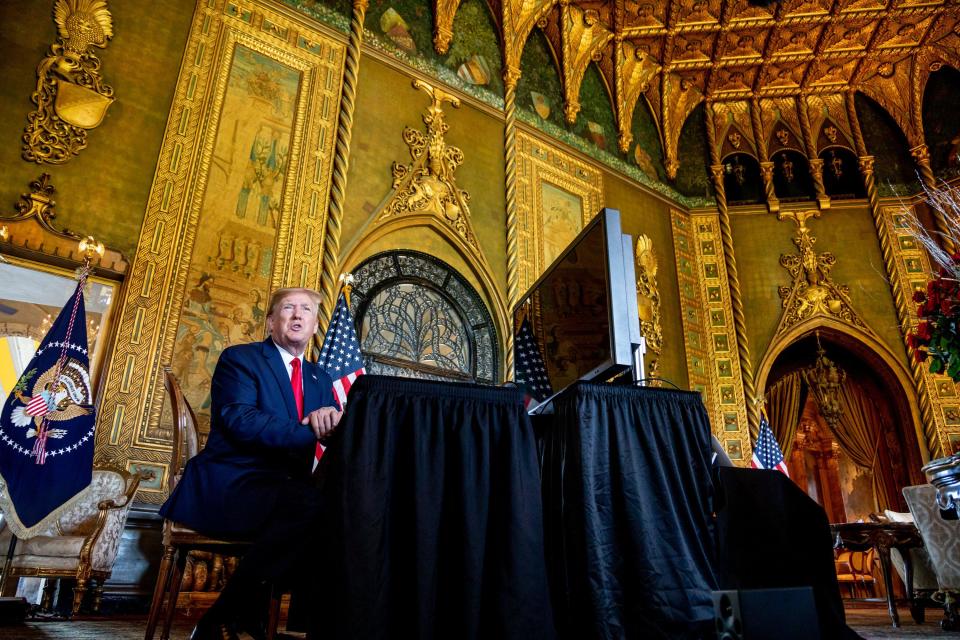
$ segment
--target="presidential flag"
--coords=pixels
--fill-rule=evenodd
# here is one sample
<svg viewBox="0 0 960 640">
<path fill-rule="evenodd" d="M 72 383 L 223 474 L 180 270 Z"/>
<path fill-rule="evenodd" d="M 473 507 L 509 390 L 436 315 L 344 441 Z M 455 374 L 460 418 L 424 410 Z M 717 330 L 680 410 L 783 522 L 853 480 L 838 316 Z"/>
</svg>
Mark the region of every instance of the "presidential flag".
<svg viewBox="0 0 960 640">
<path fill-rule="evenodd" d="M 751 467 L 761 469 L 776 469 L 789 476 L 782 452 L 770 427 L 765 415 L 761 413 L 761 420 L 759 432 L 753 451 Z"/>
<path fill-rule="evenodd" d="M 528 410 L 534 408 L 554 393 L 548 378 L 543 358 L 529 320 L 525 317 L 515 338 L 514 346 L 515 352 L 515 379 L 518 384 L 523 386 L 525 393 L 525 404 Z"/>
<path fill-rule="evenodd" d="M 329 374 L 333 381 L 334 395 L 341 409 L 345 408 L 350 387 L 357 377 L 365 373 L 360 347 L 351 313 L 343 291 L 339 297 L 324 338 L 317 364 Z M 322 456 L 323 447 L 318 443 L 316 451 L 316 461 Z"/>
<path fill-rule="evenodd" d="M 94 451 L 95 412 L 89 373 L 89 361 L 84 302 L 82 292 L 86 278 L 84 274 L 73 293 L 44 338 L 7 399 L 0 416 L 0 508 L 13 533 L 20 538 L 29 538 L 46 528 L 91 482 Z"/>
</svg>

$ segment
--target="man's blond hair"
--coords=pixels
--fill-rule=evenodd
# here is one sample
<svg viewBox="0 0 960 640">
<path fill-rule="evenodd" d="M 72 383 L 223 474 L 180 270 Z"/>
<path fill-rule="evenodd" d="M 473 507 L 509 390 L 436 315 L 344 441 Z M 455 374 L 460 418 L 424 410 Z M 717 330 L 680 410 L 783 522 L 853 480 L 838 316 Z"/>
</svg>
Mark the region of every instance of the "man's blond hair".
<svg viewBox="0 0 960 640">
<path fill-rule="evenodd" d="M 267 317 L 271 317 L 284 299 L 291 295 L 298 294 L 307 294 L 315 304 L 318 314 L 322 298 L 321 294 L 315 290 L 309 288 L 291 287 L 278 289 L 272 292 L 269 302 Z"/>
</svg>

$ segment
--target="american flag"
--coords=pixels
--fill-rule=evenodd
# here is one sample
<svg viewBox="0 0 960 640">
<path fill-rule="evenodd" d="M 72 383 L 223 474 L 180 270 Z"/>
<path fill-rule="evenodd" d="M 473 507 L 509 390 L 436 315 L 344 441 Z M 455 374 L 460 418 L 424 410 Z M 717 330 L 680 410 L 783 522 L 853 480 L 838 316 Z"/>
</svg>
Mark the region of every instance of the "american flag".
<svg viewBox="0 0 960 640">
<path fill-rule="evenodd" d="M 525 387 L 525 404 L 528 409 L 554 394 L 547 375 L 545 365 L 535 337 L 528 319 L 524 318 L 515 339 L 515 381 Z"/>
<path fill-rule="evenodd" d="M 761 419 L 759 433 L 753 451 L 751 467 L 762 469 L 777 469 L 789 477 L 788 470 L 782 453 L 765 415 L 761 413 Z"/>
<path fill-rule="evenodd" d="M 349 390 L 356 378 L 365 373 L 362 357 L 352 315 L 346 302 L 345 295 L 341 292 L 324 338 L 317 364 L 329 374 L 333 381 L 333 389 L 334 395 L 341 409 L 345 408 Z M 316 453 L 317 461 L 322 455 L 323 447 L 318 443 Z"/>
</svg>

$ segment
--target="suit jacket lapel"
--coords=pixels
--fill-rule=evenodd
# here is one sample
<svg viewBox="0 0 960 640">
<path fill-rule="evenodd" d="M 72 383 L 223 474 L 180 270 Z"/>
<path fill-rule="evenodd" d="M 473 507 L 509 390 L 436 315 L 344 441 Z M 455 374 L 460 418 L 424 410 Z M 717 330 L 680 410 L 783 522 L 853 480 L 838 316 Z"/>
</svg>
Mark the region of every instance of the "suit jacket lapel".
<svg viewBox="0 0 960 640">
<path fill-rule="evenodd" d="M 268 363 L 268 367 L 273 374 L 278 385 L 288 411 L 289 416 L 293 419 L 298 420 L 298 414 L 289 375 L 277 347 L 269 337 L 262 343 L 263 347 L 263 354 Z"/>
<path fill-rule="evenodd" d="M 319 387 L 319 377 L 317 374 L 318 367 L 314 363 L 304 360 L 304 365 L 303 369 L 304 377 L 304 411 L 307 413 L 320 407 L 321 391 Z"/>
</svg>

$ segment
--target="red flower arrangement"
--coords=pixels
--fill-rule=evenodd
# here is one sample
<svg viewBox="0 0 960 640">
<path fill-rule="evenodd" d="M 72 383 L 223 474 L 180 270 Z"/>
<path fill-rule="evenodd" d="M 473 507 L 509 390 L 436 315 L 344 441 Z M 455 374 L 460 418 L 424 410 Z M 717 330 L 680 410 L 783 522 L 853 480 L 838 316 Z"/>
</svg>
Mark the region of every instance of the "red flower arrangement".
<svg viewBox="0 0 960 640">
<path fill-rule="evenodd" d="M 917 362 L 930 360 L 929 371 L 936 374 L 945 373 L 955 382 L 960 382 L 960 282 L 956 275 L 960 267 L 960 254 L 951 255 L 952 268 L 941 268 L 939 275 L 927 283 L 927 291 L 915 291 L 913 301 L 919 304 L 918 313 L 920 321 L 916 329 L 907 336 L 907 343 L 914 351 L 914 357 Z"/>
</svg>

